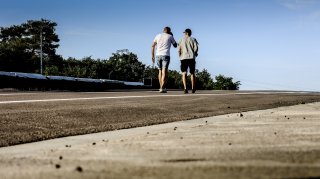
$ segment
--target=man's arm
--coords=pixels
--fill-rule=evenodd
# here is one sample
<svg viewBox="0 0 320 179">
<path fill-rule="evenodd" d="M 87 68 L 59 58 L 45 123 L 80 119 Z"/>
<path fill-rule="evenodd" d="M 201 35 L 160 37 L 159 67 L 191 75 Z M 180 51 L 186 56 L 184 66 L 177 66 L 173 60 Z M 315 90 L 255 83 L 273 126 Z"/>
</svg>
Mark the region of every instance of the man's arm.
<svg viewBox="0 0 320 179">
<path fill-rule="evenodd" d="M 174 48 L 178 48 L 176 47 L 178 46 L 174 38 L 172 36 L 173 41 L 172 39 L 172 44 Z"/>
<path fill-rule="evenodd" d="M 195 38 L 194 45 L 194 49 L 195 55 L 197 58 L 198 54 L 198 51 L 199 49 L 197 40 Z"/>
<path fill-rule="evenodd" d="M 180 59 L 181 59 L 182 51 L 181 46 L 182 40 L 180 39 L 178 43 L 178 54 Z"/>
<path fill-rule="evenodd" d="M 176 48 L 177 48 L 177 43 L 175 43 L 177 42 L 173 43 L 173 47 Z"/>
<path fill-rule="evenodd" d="M 171 32 L 172 38 L 172 40 L 171 41 L 174 48 L 178 48 L 176 47 L 178 46 L 174 38 L 172 33 Z"/>
<path fill-rule="evenodd" d="M 157 43 L 155 42 L 153 42 L 152 47 L 152 52 L 151 50 L 152 56 L 152 63 L 156 62 L 155 61 L 155 58 L 154 53 L 155 47 Z"/>
</svg>

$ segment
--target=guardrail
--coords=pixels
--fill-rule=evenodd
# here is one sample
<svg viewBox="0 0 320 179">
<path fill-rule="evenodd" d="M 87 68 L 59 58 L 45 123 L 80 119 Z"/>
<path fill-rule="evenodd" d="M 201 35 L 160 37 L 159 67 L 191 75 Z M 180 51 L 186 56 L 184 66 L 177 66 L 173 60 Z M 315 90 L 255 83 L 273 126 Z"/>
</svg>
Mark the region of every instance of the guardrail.
<svg viewBox="0 0 320 179">
<path fill-rule="evenodd" d="M 152 87 L 141 82 L 130 82 L 113 80 L 103 79 L 80 78 L 64 76 L 46 76 L 38 74 L 30 73 L 10 72 L 6 72 L 0 71 L 0 88 L 13 88 L 23 90 L 60 90 L 83 91 L 103 91 L 113 89 L 143 89 L 150 88 Z"/>
</svg>

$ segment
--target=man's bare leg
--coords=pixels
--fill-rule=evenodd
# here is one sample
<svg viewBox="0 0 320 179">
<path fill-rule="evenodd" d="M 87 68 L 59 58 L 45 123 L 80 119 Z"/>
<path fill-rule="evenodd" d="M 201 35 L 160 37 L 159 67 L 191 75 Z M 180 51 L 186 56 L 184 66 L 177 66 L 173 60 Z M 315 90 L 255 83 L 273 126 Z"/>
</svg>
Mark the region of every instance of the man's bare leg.
<svg viewBox="0 0 320 179">
<path fill-rule="evenodd" d="M 195 93 L 196 87 L 196 77 L 194 73 L 192 74 L 191 75 L 191 79 L 192 89 L 192 93 Z"/>
<path fill-rule="evenodd" d="M 164 89 L 168 78 L 168 69 L 165 69 L 165 67 L 162 71 L 162 89 Z"/>
<path fill-rule="evenodd" d="M 187 78 L 186 80 L 187 76 L 187 73 L 186 72 L 182 72 L 182 78 L 184 89 L 185 94 L 187 90 L 187 86 L 186 82 Z"/>
<path fill-rule="evenodd" d="M 162 76 L 162 71 L 163 70 L 159 69 L 158 79 L 159 79 L 160 90 L 162 90 L 163 85 L 162 81 L 163 75 Z"/>
</svg>

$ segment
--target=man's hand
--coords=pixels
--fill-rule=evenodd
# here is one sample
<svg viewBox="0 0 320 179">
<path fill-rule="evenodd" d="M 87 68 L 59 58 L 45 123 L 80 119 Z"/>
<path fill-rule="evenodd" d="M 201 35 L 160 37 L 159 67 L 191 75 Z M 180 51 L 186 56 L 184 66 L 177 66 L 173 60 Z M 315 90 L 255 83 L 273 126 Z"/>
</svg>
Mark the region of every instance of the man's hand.
<svg viewBox="0 0 320 179">
<path fill-rule="evenodd" d="M 177 48 L 177 43 L 174 43 L 173 46 L 175 48 Z"/>
<path fill-rule="evenodd" d="M 156 44 L 158 43 L 154 42 L 153 41 L 151 52 L 152 57 L 152 61 L 153 65 L 155 61 L 154 53 Z"/>
</svg>

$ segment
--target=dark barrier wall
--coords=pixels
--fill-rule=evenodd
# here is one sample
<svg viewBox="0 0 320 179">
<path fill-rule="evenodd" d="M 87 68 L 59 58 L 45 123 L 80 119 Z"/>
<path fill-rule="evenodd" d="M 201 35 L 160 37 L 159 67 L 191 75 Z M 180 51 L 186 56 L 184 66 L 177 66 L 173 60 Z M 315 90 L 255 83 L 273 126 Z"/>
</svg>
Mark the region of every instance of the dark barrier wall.
<svg viewBox="0 0 320 179">
<path fill-rule="evenodd" d="M 0 88 L 13 88 L 21 90 L 59 90 L 82 91 L 104 91 L 112 89 L 144 89 L 151 88 L 150 86 L 146 86 L 141 83 L 137 83 L 127 82 L 112 80 L 99 79 L 79 78 L 68 77 L 54 76 L 45 76 L 37 74 L 22 73 L 10 72 L 0 72 Z"/>
</svg>

